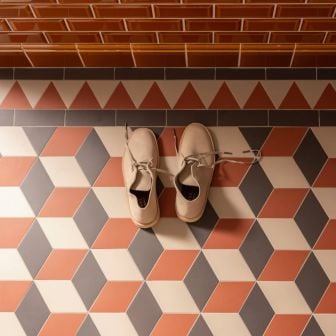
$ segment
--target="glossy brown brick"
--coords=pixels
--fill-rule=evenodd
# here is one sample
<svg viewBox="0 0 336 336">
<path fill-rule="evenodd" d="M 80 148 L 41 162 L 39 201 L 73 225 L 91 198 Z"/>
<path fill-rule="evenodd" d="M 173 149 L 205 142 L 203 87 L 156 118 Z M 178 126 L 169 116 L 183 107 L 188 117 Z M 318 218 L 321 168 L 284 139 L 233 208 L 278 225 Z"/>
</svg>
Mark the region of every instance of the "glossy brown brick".
<svg viewBox="0 0 336 336">
<path fill-rule="evenodd" d="M 239 44 L 214 45 L 198 44 L 187 45 L 188 66 L 193 67 L 235 67 L 238 65 L 239 51 Z"/>
<path fill-rule="evenodd" d="M 13 29 L 13 30 L 20 31 L 62 31 L 67 30 L 63 19 L 23 19 L 25 20 L 19 19 L 11 19 L 13 20 L 8 20 L 9 23 Z"/>
<path fill-rule="evenodd" d="M 336 43 L 336 32 L 329 32 L 326 39 L 326 43 Z"/>
<path fill-rule="evenodd" d="M 112 33 L 108 32 L 110 33 L 103 33 L 103 38 L 106 44 L 107 43 L 157 43 L 156 34 L 155 32 L 133 32 L 131 33 L 127 32 L 123 32 L 117 33 L 119 32 Z"/>
<path fill-rule="evenodd" d="M 150 3 L 148 4 L 155 3 L 180 3 L 180 0 L 152 0 L 154 1 L 148 0 L 120 0 L 121 3 L 126 3 L 124 4 L 131 3 Z"/>
<path fill-rule="evenodd" d="M 186 18 L 185 23 L 186 30 L 193 31 L 231 31 L 240 30 L 241 23 L 241 19 L 187 19 Z"/>
<path fill-rule="evenodd" d="M 4 21 L 6 20 L 1 20 L 0 18 L 0 31 L 8 31 L 9 29 L 9 28 L 6 22 Z"/>
<path fill-rule="evenodd" d="M 100 43 L 101 41 L 99 34 L 100 33 L 88 32 L 84 33 L 72 32 L 63 32 L 61 33 L 46 33 L 48 40 L 52 43 Z"/>
<path fill-rule="evenodd" d="M 273 5 L 216 5 L 216 17 L 223 18 L 227 17 L 238 18 L 256 18 L 260 17 L 264 18 L 271 17 L 273 12 Z"/>
<path fill-rule="evenodd" d="M 47 42 L 44 37 L 43 34 L 39 33 L 15 33 L 1 32 L 0 35 L 0 43 L 14 43 L 12 44 L 21 43 L 45 43 Z"/>
<path fill-rule="evenodd" d="M 298 19 L 245 19 L 243 28 L 244 30 L 255 31 L 289 31 L 298 30 L 300 22 L 300 20 Z"/>
<path fill-rule="evenodd" d="M 243 44 L 241 50 L 240 66 L 245 67 L 282 67 L 286 67 L 290 66 L 291 59 L 293 50 L 294 50 L 294 45 L 289 44 L 287 45 L 271 45 L 263 44 L 265 45 L 253 44 Z"/>
<path fill-rule="evenodd" d="M 37 16 L 43 18 L 56 18 L 79 17 L 92 17 L 92 14 L 89 6 L 87 5 L 47 5 L 49 6 L 43 5 L 35 5 L 34 4 L 33 9 Z"/>
<path fill-rule="evenodd" d="M 176 19 L 150 19 L 146 20 L 136 19 L 127 19 L 126 22 L 128 30 L 133 31 L 178 31 L 182 30 L 182 20 Z"/>
<path fill-rule="evenodd" d="M 0 5 L 0 18 L 18 18 L 33 17 L 33 15 L 28 5 Z"/>
<path fill-rule="evenodd" d="M 155 5 L 154 8 L 156 17 L 165 18 L 183 18 L 212 17 L 212 5 Z"/>
<path fill-rule="evenodd" d="M 243 32 L 232 32 L 228 33 L 218 32 L 219 33 L 215 33 L 215 43 L 266 43 L 268 38 L 268 33 L 260 32 L 249 33 Z"/>
<path fill-rule="evenodd" d="M 298 32 L 274 32 L 276 33 L 271 33 L 271 37 L 270 42 L 273 43 L 320 43 L 323 41 L 325 34 L 324 32 L 314 32 L 310 33 Z"/>
<path fill-rule="evenodd" d="M 302 45 L 297 45 L 294 56 L 292 64 L 293 67 L 336 67 L 336 47 L 334 44 L 316 45 L 308 45 L 300 44 Z"/>
<path fill-rule="evenodd" d="M 333 5 L 307 5 L 303 4 L 293 5 L 284 5 L 280 4 L 277 8 L 275 16 L 278 17 L 295 17 L 299 18 L 310 17 L 330 17 L 332 14 L 335 6 Z"/>
<path fill-rule="evenodd" d="M 31 67 L 31 64 L 21 48 L 19 47 L 12 46 L 6 45 L 0 45 L 0 67 Z"/>
<path fill-rule="evenodd" d="M 151 7 L 148 5 L 95 5 L 93 6 L 96 16 L 102 18 L 122 18 L 135 17 L 144 18 L 148 17 L 148 18 L 152 16 Z"/>
<path fill-rule="evenodd" d="M 208 32 L 204 32 L 192 33 L 188 32 L 174 33 L 169 33 L 163 32 L 165 33 L 159 33 L 159 42 L 162 43 L 211 43 L 212 41 L 212 33 Z"/>
<path fill-rule="evenodd" d="M 67 21 L 69 26 L 71 30 L 78 31 L 122 31 L 124 30 L 124 26 L 123 21 L 122 19 L 112 19 L 114 20 L 108 19 L 68 19 Z"/>
<path fill-rule="evenodd" d="M 303 22 L 301 30 L 308 31 L 332 31 L 336 30 L 336 19 L 329 19 L 323 18 L 325 19 L 304 19 Z"/>
<path fill-rule="evenodd" d="M 137 67 L 186 67 L 185 56 L 185 52 L 184 45 L 178 44 L 156 45 L 150 45 L 142 44 L 144 45 L 137 44 L 132 47 L 135 61 Z"/>
</svg>

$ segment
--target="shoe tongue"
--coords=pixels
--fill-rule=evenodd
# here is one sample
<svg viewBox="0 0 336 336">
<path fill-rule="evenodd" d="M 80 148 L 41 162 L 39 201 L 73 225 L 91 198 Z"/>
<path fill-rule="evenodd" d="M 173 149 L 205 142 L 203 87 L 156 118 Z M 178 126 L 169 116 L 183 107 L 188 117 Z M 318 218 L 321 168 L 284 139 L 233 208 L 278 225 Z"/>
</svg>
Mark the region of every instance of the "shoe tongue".
<svg viewBox="0 0 336 336">
<path fill-rule="evenodd" d="M 195 176 L 195 171 L 196 167 L 194 165 L 190 164 L 186 164 L 184 168 L 180 174 L 179 173 L 179 178 L 178 178 L 180 183 L 189 186 L 193 186 L 198 187 L 199 185 L 197 181 L 194 176 Z"/>
<path fill-rule="evenodd" d="M 151 189 L 152 179 L 150 175 L 147 171 L 137 171 L 137 173 L 134 181 L 131 187 L 131 189 L 141 191 L 148 191 Z"/>
</svg>

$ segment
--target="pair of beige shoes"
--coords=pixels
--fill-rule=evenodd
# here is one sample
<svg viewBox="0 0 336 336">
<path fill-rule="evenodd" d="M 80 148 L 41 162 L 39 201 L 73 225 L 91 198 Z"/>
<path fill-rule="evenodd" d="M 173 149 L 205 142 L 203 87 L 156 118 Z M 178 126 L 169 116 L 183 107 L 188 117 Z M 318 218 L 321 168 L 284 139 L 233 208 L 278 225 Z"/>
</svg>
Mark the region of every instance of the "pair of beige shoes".
<svg viewBox="0 0 336 336">
<path fill-rule="evenodd" d="M 174 183 L 176 190 L 176 198 L 175 207 L 178 218 L 185 222 L 194 222 L 198 220 L 202 217 L 207 201 L 215 163 L 215 153 L 214 144 L 209 130 L 201 124 L 197 123 L 192 123 L 185 128 L 177 150 L 177 157 L 178 171 L 174 178 Z M 127 193 L 131 217 L 134 223 L 141 228 L 147 228 L 151 227 L 157 223 L 160 217 L 160 212 L 156 190 L 156 181 L 157 173 L 161 170 L 158 168 L 159 160 L 159 154 L 158 147 L 155 135 L 150 129 L 144 128 L 134 130 L 127 140 L 122 166 L 124 181 Z"/>
</svg>

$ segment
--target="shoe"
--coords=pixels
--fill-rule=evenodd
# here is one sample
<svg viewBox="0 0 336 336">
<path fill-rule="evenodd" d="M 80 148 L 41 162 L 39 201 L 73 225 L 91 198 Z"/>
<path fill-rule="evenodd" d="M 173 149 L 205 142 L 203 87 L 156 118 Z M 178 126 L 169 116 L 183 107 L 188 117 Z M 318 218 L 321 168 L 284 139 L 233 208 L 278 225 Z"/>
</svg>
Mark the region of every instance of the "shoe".
<svg viewBox="0 0 336 336">
<path fill-rule="evenodd" d="M 215 164 L 215 147 L 209 130 L 201 124 L 197 123 L 192 123 L 186 127 L 181 138 L 177 154 L 178 166 L 178 172 L 175 177 L 174 182 L 176 190 L 176 200 L 175 207 L 178 218 L 185 222 L 193 222 L 197 221 L 202 217 L 207 201 Z"/>
<path fill-rule="evenodd" d="M 158 200 L 156 192 L 156 183 L 159 154 L 157 142 L 155 135 L 150 129 L 144 128 L 140 128 L 133 131 L 126 143 L 126 148 L 122 162 L 122 169 L 125 187 L 126 187 L 127 195 L 131 217 L 135 225 L 141 228 L 148 228 L 153 226 L 158 222 L 160 215 Z M 126 130 L 126 139 L 127 137 L 127 128 Z"/>
</svg>

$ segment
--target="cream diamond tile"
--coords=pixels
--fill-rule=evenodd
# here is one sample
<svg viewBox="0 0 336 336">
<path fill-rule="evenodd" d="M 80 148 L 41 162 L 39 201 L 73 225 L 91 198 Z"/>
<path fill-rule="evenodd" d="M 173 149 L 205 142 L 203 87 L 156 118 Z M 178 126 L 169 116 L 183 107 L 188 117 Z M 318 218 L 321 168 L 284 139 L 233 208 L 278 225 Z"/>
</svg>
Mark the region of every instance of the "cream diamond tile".
<svg viewBox="0 0 336 336">
<path fill-rule="evenodd" d="M 314 134 L 317 138 L 323 148 L 325 152 L 329 158 L 336 158 L 336 127 L 313 127 L 312 130 Z"/>
<path fill-rule="evenodd" d="M 89 187 L 90 185 L 82 170 L 77 161 L 74 157 L 40 157 L 40 159 L 55 187 Z"/>
<path fill-rule="evenodd" d="M 291 86 L 294 82 L 287 80 L 263 80 L 265 81 L 260 81 L 269 97 L 273 103 L 276 108 L 278 108 L 284 99 Z"/>
<path fill-rule="evenodd" d="M 14 312 L 0 312 L 0 326 L 1 336 L 26 336 L 26 334 L 23 329 Z"/>
<path fill-rule="evenodd" d="M 314 253 L 317 259 L 331 282 L 336 282 L 336 250 L 314 250 Z"/>
<path fill-rule="evenodd" d="M 233 95 L 237 101 L 241 108 L 243 107 L 250 96 L 252 92 L 256 86 L 258 82 L 259 81 L 251 80 L 227 80 L 226 83 Z"/>
<path fill-rule="evenodd" d="M 156 82 L 171 108 L 173 108 L 182 94 L 188 83 L 188 81 L 184 80 L 158 80 Z"/>
<path fill-rule="evenodd" d="M 312 188 L 312 190 L 318 200 L 329 218 L 336 218 L 336 205 L 335 207 L 336 201 L 336 188 Z"/>
<path fill-rule="evenodd" d="M 36 107 L 35 106 L 47 88 L 51 81 L 47 80 L 20 80 L 20 85 L 24 92 L 28 100 L 32 107 Z"/>
<path fill-rule="evenodd" d="M 32 279 L 31 275 L 19 253 L 16 249 L 0 249 L 0 280 L 30 280 Z"/>
<path fill-rule="evenodd" d="M 85 81 L 81 80 L 54 80 L 53 83 L 54 85 L 61 97 L 67 108 L 70 106 L 82 87 Z"/>
<path fill-rule="evenodd" d="M 124 153 L 125 149 L 125 127 L 95 127 L 95 129 L 100 139 L 111 157 L 122 157 Z"/>
<path fill-rule="evenodd" d="M 336 314 L 314 314 L 314 316 L 323 332 L 325 336 L 333 336 L 335 335 L 336 325 Z"/>
<path fill-rule="evenodd" d="M 0 217 L 35 217 L 34 213 L 22 192 L 19 187 L 0 187 Z"/>
<path fill-rule="evenodd" d="M 213 249 L 209 250 L 202 250 L 206 258 L 217 277 L 219 281 L 254 281 L 255 278 L 249 267 L 243 257 L 239 250 L 232 250 Z"/>
<path fill-rule="evenodd" d="M 215 96 L 223 83 L 223 81 L 209 80 L 193 80 L 192 83 L 193 86 L 206 108 L 210 107 L 209 106 L 212 102 Z"/>
<path fill-rule="evenodd" d="M 153 81 L 151 80 L 141 80 L 141 85 L 139 85 L 139 81 L 137 80 L 124 80 L 122 83 L 125 88 L 137 109 L 144 99 L 152 85 L 153 85 Z"/>
<path fill-rule="evenodd" d="M 108 100 L 114 91 L 119 82 L 118 81 L 106 80 L 88 80 L 87 82 L 99 103 L 101 107 L 105 106 Z"/>
<path fill-rule="evenodd" d="M 193 299 L 184 283 L 181 281 L 148 281 L 147 284 L 159 305 L 163 313 L 198 313 L 199 311 Z"/>
<path fill-rule="evenodd" d="M 303 95 L 307 101 L 311 108 L 314 108 L 317 102 L 321 96 L 326 87 L 329 82 L 330 81 L 324 80 L 297 80 L 295 81 Z"/>
</svg>

